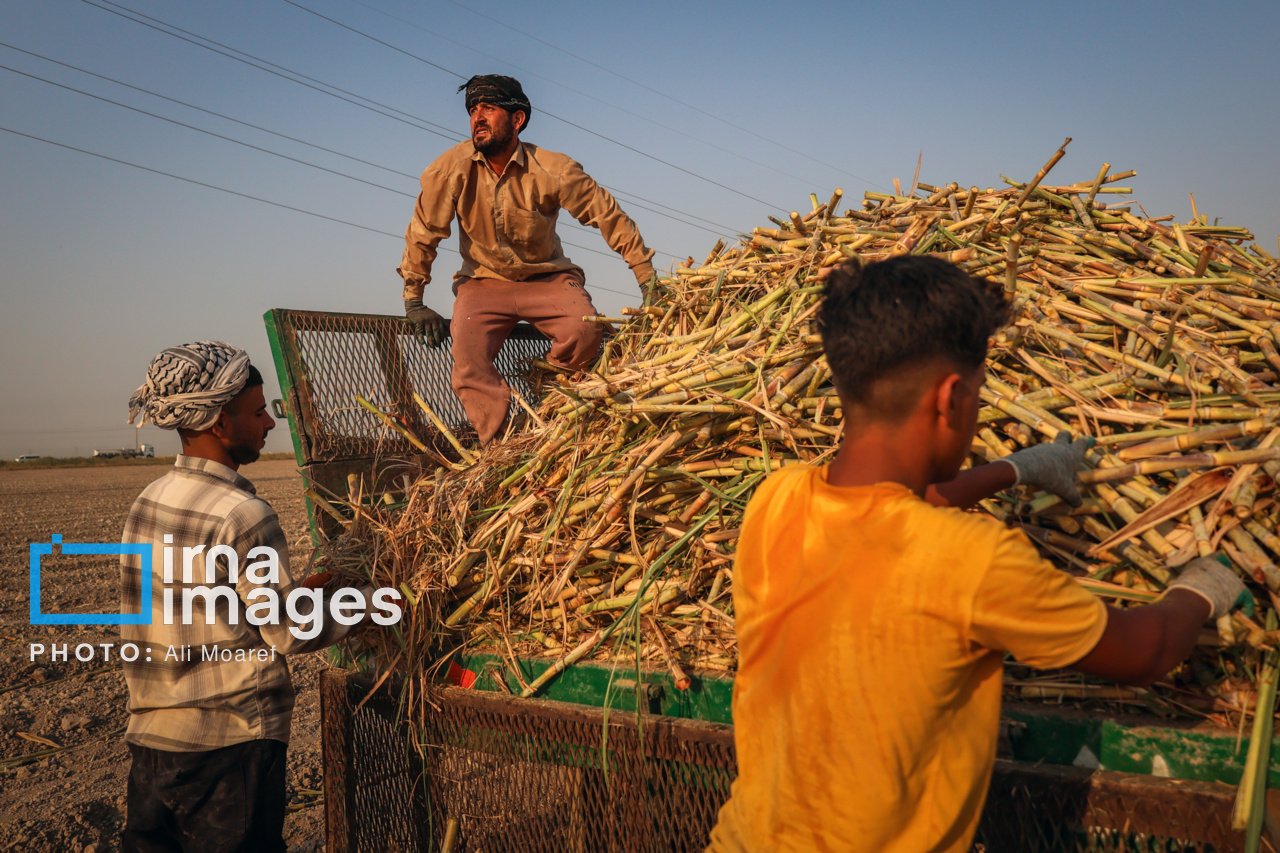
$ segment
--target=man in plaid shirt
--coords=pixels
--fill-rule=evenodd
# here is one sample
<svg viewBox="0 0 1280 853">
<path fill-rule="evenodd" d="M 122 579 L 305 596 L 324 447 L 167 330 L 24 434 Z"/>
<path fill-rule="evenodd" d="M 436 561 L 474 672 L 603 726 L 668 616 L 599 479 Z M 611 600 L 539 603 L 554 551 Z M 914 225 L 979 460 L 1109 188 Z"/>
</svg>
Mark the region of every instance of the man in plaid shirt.
<svg viewBox="0 0 1280 853">
<path fill-rule="evenodd" d="M 341 639 L 351 628 L 328 615 L 319 595 L 303 590 L 301 607 L 289 597 L 299 588 L 289 571 L 287 542 L 275 512 L 236 469 L 257 459 L 274 422 L 267 411 L 262 378 L 243 351 L 219 342 L 201 342 L 164 350 L 151 364 L 146 382 L 130 401 L 131 415 L 179 432 L 183 449 L 172 470 L 141 492 L 128 515 L 122 542 L 152 545 L 153 601 L 141 601 L 141 559 L 133 554 L 121 558 L 122 613 L 152 612 L 150 625 L 121 626 L 122 641 L 136 643 L 142 654 L 123 666 L 130 695 L 130 720 L 125 738 L 132 756 L 126 825 L 121 843 L 124 851 L 284 851 L 285 769 L 294 693 L 284 655 L 319 650 Z M 278 572 L 253 571 L 265 546 L 278 554 Z M 231 557 L 203 553 L 227 545 L 239 560 L 235 583 L 227 576 Z M 275 622 L 249 619 L 274 596 Z M 189 617 L 183 612 L 183 599 L 198 586 L 206 589 L 192 601 Z"/>
</svg>

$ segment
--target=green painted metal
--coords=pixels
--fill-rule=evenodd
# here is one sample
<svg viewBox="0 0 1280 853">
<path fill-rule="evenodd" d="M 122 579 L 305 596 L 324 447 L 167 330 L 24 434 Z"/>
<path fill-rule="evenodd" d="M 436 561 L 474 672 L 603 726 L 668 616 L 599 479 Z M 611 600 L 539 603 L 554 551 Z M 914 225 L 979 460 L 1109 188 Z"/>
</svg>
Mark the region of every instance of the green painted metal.
<svg viewBox="0 0 1280 853">
<path fill-rule="evenodd" d="M 303 436 L 303 426 L 293 377 L 302 375 L 303 369 L 299 355 L 292 344 L 282 309 L 271 309 L 264 313 L 263 317 L 283 400 L 294 450 L 296 463 L 303 473 L 304 487 L 309 488 L 311 483 L 306 473 L 308 463 Z M 316 511 L 310 496 L 305 496 L 310 534 L 313 546 L 318 546 L 321 540 Z"/>
<path fill-rule="evenodd" d="M 290 348 L 286 354 L 287 333 L 285 329 L 280 309 L 271 309 L 264 313 L 263 318 L 281 391 L 281 399 L 285 401 L 285 408 L 296 460 L 299 467 L 304 466 L 307 462 L 302 441 L 300 437 L 300 426 L 296 421 L 298 414 L 293 406 L 289 404 L 294 392 L 292 377 L 297 365 L 297 354 Z"/>
<path fill-rule="evenodd" d="M 1096 758 L 1102 750 L 1101 726 L 1103 719 L 1099 717 L 1066 717 L 1047 710 L 1016 710 L 1005 708 L 1002 714 L 1003 720 L 1009 724 L 1009 737 L 1014 759 L 1068 766 L 1076 765 L 1083 748 Z"/>
<path fill-rule="evenodd" d="M 686 690 L 677 690 L 669 672 L 644 668 L 638 671 L 634 664 L 613 666 L 587 661 L 570 667 L 538 693 L 540 698 L 632 712 L 637 710 L 637 696 L 647 711 L 676 717 L 721 723 L 731 723 L 732 677 L 691 671 L 692 685 Z M 499 679 L 507 688 L 501 692 L 519 693 L 523 688 L 507 663 L 497 655 L 478 653 L 460 653 L 452 660 L 464 669 L 476 673 L 475 689 L 499 691 Z M 516 658 L 521 678 L 527 684 L 553 665 L 553 660 Z"/>
<path fill-rule="evenodd" d="M 1232 730 L 1206 726 L 1179 728 L 1123 721 L 1101 716 L 1020 705 L 1003 711 L 1015 760 L 1069 766 L 1092 766 L 1107 770 L 1238 785 L 1248 747 L 1247 731 L 1240 741 Z M 670 675 L 666 671 L 643 669 L 638 680 L 635 667 L 587 662 L 570 667 L 538 693 L 540 698 L 614 709 L 623 712 L 636 712 L 638 695 L 649 712 L 690 719 L 732 724 L 732 676 L 699 673 L 689 691 L 677 691 Z M 476 673 L 475 689 L 519 693 L 521 679 L 527 684 L 551 666 L 554 661 L 517 658 L 520 680 L 512 673 L 509 660 L 494 654 L 460 653 L 452 659 L 462 668 Z M 1280 737 L 1276 739 L 1268 786 L 1280 788 Z"/>
<path fill-rule="evenodd" d="M 1003 717 L 1012 723 L 1009 737 L 1015 760 L 1063 765 L 1094 766 L 1107 770 L 1206 782 L 1239 783 L 1249 742 L 1248 733 L 1205 725 L 1182 727 L 1152 725 L 1101 716 L 1056 713 L 1050 709 L 1006 708 Z M 1280 787 L 1280 743 L 1273 741 L 1268 787 Z"/>
<path fill-rule="evenodd" d="M 1184 731 L 1153 726 L 1123 726 L 1107 720 L 1102 725 L 1102 762 L 1107 769 L 1155 775 L 1167 775 L 1174 778 L 1224 782 L 1235 786 L 1240 781 L 1249 744 L 1248 731 L 1238 741 L 1235 733 L 1220 730 L 1208 731 Z M 1280 783 L 1280 752 L 1273 739 L 1267 785 L 1273 789 Z"/>
</svg>

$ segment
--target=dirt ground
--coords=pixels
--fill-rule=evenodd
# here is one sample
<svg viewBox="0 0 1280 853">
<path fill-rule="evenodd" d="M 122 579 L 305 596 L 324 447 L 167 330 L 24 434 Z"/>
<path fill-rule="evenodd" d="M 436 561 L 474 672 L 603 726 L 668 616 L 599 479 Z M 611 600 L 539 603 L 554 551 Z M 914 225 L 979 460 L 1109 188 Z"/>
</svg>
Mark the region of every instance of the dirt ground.
<svg viewBox="0 0 1280 853">
<path fill-rule="evenodd" d="M 136 467 L 0 471 L 0 851 L 56 851 L 60 853 L 104 853 L 119 850 L 118 836 L 123 823 L 129 756 L 121 735 L 127 720 L 127 690 L 114 648 L 106 662 L 100 647 L 90 661 L 76 661 L 75 650 L 78 644 L 119 643 L 115 626 L 30 625 L 29 544 L 61 533 L 64 543 L 117 543 L 129 508 L 142 487 L 166 473 L 166 465 Z M 290 853 L 313 853 L 324 848 L 318 676 L 326 664 L 318 654 L 289 659 L 298 697 L 289 752 L 288 785 L 291 809 L 284 826 Z M 44 558 L 41 569 L 41 611 L 45 613 L 106 613 L 119 612 L 118 565 L 113 558 L 55 556 Z M 310 554 L 301 480 L 292 461 L 261 461 L 241 469 L 279 513 L 295 563 Z M 49 648 L 68 644 L 68 661 L 50 661 Z M 47 651 L 33 662 L 31 644 L 43 644 Z M 67 749 L 39 757 L 53 748 L 42 740 Z"/>
</svg>

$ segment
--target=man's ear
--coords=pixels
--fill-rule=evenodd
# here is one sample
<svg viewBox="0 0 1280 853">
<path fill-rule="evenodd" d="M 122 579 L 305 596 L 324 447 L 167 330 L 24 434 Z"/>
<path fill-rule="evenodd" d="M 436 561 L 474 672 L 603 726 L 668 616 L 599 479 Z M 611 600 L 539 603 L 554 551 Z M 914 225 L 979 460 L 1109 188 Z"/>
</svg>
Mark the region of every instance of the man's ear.
<svg viewBox="0 0 1280 853">
<path fill-rule="evenodd" d="M 516 133 L 518 134 L 524 127 L 527 122 L 528 114 L 523 110 L 518 110 L 511 114 Z"/>
<path fill-rule="evenodd" d="M 963 405 L 966 392 L 962 375 L 952 372 L 939 377 L 935 402 L 938 417 L 944 420 L 952 429 L 956 429 Z"/>
<path fill-rule="evenodd" d="M 225 437 L 228 429 L 229 417 L 224 407 L 219 413 L 218 418 L 209 430 L 214 436 L 220 439 Z"/>
</svg>

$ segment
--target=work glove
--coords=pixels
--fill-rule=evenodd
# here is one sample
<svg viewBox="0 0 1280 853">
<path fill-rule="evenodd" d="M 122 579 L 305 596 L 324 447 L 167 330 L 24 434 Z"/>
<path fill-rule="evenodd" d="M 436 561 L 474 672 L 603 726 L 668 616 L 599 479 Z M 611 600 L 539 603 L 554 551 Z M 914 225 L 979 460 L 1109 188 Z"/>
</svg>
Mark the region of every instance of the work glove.
<svg viewBox="0 0 1280 853">
<path fill-rule="evenodd" d="M 1086 453 L 1096 443 L 1092 437 L 1083 437 L 1073 441 L 1070 432 L 1059 431 L 1053 442 L 1041 444 L 1018 451 L 1001 460 L 1010 464 L 1015 470 L 1017 484 L 1027 484 L 1037 486 L 1060 497 L 1073 507 L 1078 507 L 1083 503 L 1076 482 L 1076 473 Z"/>
<path fill-rule="evenodd" d="M 308 577 L 301 581 L 300 586 L 307 589 L 312 589 L 323 588 L 334 577 L 330 571 L 322 571 Z"/>
<path fill-rule="evenodd" d="M 1235 572 L 1219 561 L 1224 558 L 1200 557 L 1187 563 L 1177 578 L 1168 585 L 1167 590 L 1180 588 L 1193 592 L 1209 603 L 1212 609 L 1210 619 L 1215 620 L 1229 613 L 1237 607 L 1244 606 L 1248 612 L 1252 610 L 1253 598 Z"/>
<path fill-rule="evenodd" d="M 437 312 L 423 305 L 421 296 L 404 300 L 405 309 L 407 319 L 414 325 L 414 331 L 420 342 L 432 347 L 436 347 L 443 341 L 446 335 L 446 330 L 444 320 Z"/>
</svg>

